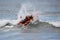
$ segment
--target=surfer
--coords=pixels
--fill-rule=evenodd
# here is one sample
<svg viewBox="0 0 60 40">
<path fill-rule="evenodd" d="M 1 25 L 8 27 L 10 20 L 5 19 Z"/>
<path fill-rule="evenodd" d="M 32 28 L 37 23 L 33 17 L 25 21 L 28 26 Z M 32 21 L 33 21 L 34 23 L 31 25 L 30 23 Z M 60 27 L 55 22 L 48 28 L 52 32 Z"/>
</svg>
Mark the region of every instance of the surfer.
<svg viewBox="0 0 60 40">
<path fill-rule="evenodd" d="M 33 16 L 32 15 L 30 16 L 26 16 L 24 20 L 18 22 L 17 25 L 23 24 L 24 28 L 25 27 L 33 20 Z"/>
</svg>

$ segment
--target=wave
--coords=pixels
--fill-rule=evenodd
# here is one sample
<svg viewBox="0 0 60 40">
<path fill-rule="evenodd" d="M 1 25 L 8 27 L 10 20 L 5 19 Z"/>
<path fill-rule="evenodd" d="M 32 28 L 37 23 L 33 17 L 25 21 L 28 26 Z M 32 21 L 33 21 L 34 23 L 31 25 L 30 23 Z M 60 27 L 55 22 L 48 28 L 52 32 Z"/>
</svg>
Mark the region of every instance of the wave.
<svg viewBox="0 0 60 40">
<path fill-rule="evenodd" d="M 40 12 L 35 8 L 35 6 L 32 4 L 31 3 L 22 3 L 21 8 L 19 11 L 17 15 L 18 15 L 18 19 L 17 20 L 0 20 L 0 28 L 4 28 L 5 29 L 5 28 L 13 28 L 14 26 L 13 25 L 16 25 L 20 20 L 23 20 L 25 18 L 25 16 L 27 16 L 27 15 L 33 15 L 34 18 L 34 21 L 32 22 L 33 24 L 30 24 L 30 26 L 35 27 L 36 26 L 36 27 L 39 25 L 39 26 L 44 25 L 45 26 L 44 24 L 46 24 L 46 25 L 51 25 L 51 26 L 60 27 L 60 25 L 59 24 L 60 22 L 44 22 L 40 20 L 40 18 L 37 17 L 41 16 L 39 15 Z M 19 17 L 22 16 L 22 18 Z M 37 20 L 39 20 L 37 21 Z M 43 23 L 41 24 L 41 23 Z M 29 6 L 28 6 L 29 5 Z M 36 21 L 36 22 L 35 22 Z M 39 21 L 39 22 L 38 21 Z"/>
<path fill-rule="evenodd" d="M 6 21 L 1 21 L 0 26 L 0 31 L 4 31 L 15 30 L 20 30 L 21 28 L 22 27 L 15 24 L 13 24 L 15 21 L 15 19 L 13 23 L 11 20 L 4 20 Z M 42 22 L 37 20 L 36 22 L 32 24 L 31 22 L 29 25 L 26 26 L 32 28 L 32 29 L 37 28 L 41 26 L 41 27 L 49 25 L 50 26 L 55 27 L 55 26 L 47 22 Z M 1 25 L 1 23 L 2 23 L 2 24 Z"/>
</svg>

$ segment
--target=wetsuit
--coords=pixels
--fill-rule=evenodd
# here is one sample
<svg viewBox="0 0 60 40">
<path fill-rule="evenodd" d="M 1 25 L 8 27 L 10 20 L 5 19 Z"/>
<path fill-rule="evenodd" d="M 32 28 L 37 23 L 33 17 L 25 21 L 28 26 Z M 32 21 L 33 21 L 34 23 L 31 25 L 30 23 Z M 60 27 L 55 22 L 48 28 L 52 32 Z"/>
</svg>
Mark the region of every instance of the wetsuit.
<svg viewBox="0 0 60 40">
<path fill-rule="evenodd" d="M 26 16 L 26 18 L 18 23 L 19 26 L 20 24 L 20 23 L 25 25 L 23 26 L 25 26 L 31 22 L 29 21 L 33 19 L 33 17 L 31 16 Z"/>
</svg>

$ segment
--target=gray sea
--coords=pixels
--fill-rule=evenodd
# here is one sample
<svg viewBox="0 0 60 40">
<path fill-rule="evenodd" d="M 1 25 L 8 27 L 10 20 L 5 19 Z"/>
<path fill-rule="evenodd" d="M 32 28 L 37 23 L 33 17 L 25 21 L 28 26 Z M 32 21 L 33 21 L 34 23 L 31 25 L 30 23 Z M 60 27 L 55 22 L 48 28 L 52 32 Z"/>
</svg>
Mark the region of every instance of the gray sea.
<svg viewBox="0 0 60 40">
<path fill-rule="evenodd" d="M 40 10 L 38 11 L 42 13 L 39 14 L 39 20 L 46 21 L 60 21 L 60 0 L 0 0 L 0 20 L 4 19 L 2 20 L 6 19 L 11 20 L 15 19 L 14 20 L 18 19 L 17 18 L 17 14 L 20 10 L 21 9 L 21 5 L 22 3 L 26 3 L 26 2 L 34 4 L 37 10 Z M 54 26 L 47 23 L 41 22 L 43 23 L 39 22 L 37 25 L 33 25 L 30 27 L 33 27 L 29 30 L 17 30 L 3 31 L 1 29 L 0 34 L 0 40 L 60 40 L 60 30 L 59 32 L 60 28 L 55 28 Z M 3 30 L 7 30 L 9 29 L 5 29 Z M 17 29 L 16 27 L 15 29 Z M 12 29 L 13 29 L 13 28 L 12 27 Z"/>
</svg>

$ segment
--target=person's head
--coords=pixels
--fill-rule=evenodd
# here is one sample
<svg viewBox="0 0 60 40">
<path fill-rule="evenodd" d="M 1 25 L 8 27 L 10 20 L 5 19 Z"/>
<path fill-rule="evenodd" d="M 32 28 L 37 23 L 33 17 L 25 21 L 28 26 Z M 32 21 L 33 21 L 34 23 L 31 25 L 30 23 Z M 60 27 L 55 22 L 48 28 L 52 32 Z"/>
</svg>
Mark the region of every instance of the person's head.
<svg viewBox="0 0 60 40">
<path fill-rule="evenodd" d="M 33 16 L 32 15 L 28 15 L 27 17 L 26 15 L 26 19 L 33 19 Z"/>
<path fill-rule="evenodd" d="M 33 19 L 33 16 L 31 14 L 30 19 Z"/>
</svg>

